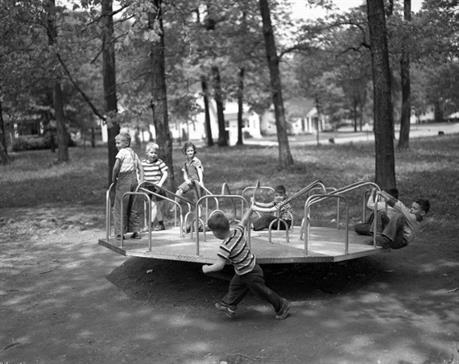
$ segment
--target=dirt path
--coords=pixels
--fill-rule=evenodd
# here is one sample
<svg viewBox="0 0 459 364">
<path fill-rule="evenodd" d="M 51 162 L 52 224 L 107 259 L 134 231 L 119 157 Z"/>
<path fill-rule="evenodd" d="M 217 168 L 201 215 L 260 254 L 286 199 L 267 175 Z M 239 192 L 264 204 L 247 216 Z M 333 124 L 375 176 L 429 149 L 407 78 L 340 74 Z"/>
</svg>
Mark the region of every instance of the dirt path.
<svg viewBox="0 0 459 364">
<path fill-rule="evenodd" d="M 446 232 L 441 241 L 435 240 L 433 233 L 427 232 L 416 244 L 402 250 L 338 265 L 288 266 L 264 266 L 269 286 L 293 302 L 292 315 L 286 321 L 275 321 L 269 307 L 251 295 L 241 306 L 238 317 L 231 321 L 214 310 L 213 302 L 225 292 L 227 283 L 202 275 L 199 265 L 140 259 L 127 259 L 97 245 L 97 239 L 103 235 L 101 211 L 82 207 L 73 209 L 47 208 L 41 211 L 21 209 L 0 209 L 0 363 L 297 363 L 459 363 L 459 247 L 454 232 Z"/>
</svg>

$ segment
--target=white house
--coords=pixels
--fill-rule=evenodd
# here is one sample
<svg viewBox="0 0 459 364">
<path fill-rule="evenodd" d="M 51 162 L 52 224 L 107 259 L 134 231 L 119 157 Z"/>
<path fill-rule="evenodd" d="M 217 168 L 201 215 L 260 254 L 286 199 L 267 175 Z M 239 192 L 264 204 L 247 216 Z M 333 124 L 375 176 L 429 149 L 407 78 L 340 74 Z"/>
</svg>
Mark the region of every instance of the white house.
<svg viewBox="0 0 459 364">
<path fill-rule="evenodd" d="M 284 101 L 285 115 L 287 122 L 288 134 L 316 133 L 317 128 L 322 131 L 330 127 L 326 117 L 323 115 L 319 115 L 312 99 L 298 97 Z M 277 131 L 275 123 L 274 108 L 273 106 L 261 116 L 261 133 L 264 135 L 275 135 Z"/>
<path fill-rule="evenodd" d="M 183 136 L 184 132 L 188 135 L 189 139 L 206 139 L 205 122 L 205 115 L 203 111 L 194 116 L 192 120 L 182 123 L 171 124 L 170 128 L 173 139 Z M 224 109 L 225 129 L 229 134 L 229 145 L 234 145 L 237 141 L 237 118 L 238 106 L 236 102 L 226 102 Z M 248 105 L 243 105 L 243 119 L 244 125 L 242 131 L 249 134 L 253 137 L 261 137 L 260 128 L 260 116 L 254 112 L 250 111 Z M 211 125 L 212 136 L 215 141 L 218 137 L 218 124 L 216 104 L 214 100 L 209 100 L 209 110 Z M 201 109 L 204 110 L 203 101 L 202 99 L 198 99 Z"/>
</svg>

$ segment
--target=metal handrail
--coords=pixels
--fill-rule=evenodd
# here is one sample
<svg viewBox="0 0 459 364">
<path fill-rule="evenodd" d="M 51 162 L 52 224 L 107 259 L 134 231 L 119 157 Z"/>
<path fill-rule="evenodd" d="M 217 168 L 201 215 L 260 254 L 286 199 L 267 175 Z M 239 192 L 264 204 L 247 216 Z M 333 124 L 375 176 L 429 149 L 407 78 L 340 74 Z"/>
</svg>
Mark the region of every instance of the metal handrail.
<svg viewBox="0 0 459 364">
<path fill-rule="evenodd" d="M 323 201 L 329 198 L 335 198 L 344 200 L 346 203 L 346 208 L 345 241 L 344 254 L 347 255 L 349 248 L 349 207 L 346 199 L 344 196 L 335 194 L 336 195 L 328 194 L 316 194 L 310 196 L 305 203 L 304 213 L 304 217 L 303 221 L 305 226 L 301 228 L 301 235 L 304 231 L 304 246 L 305 254 L 308 255 L 309 236 L 310 230 L 310 214 L 311 206 L 318 203 Z"/>
<path fill-rule="evenodd" d="M 136 196 L 136 195 L 145 197 L 147 201 L 148 207 L 148 213 L 150 220 L 151 218 L 151 201 L 147 193 L 143 192 L 133 192 L 129 191 L 124 193 L 122 197 L 120 206 L 121 212 L 121 219 L 120 223 L 121 233 L 120 248 L 123 248 L 124 236 L 124 219 L 122 215 L 123 209 L 124 197 L 132 195 Z M 152 246 L 151 229 L 151 225 L 149 225 L 149 251 L 151 251 Z"/>
<path fill-rule="evenodd" d="M 196 204 L 196 217 L 195 221 L 196 223 L 195 227 L 196 235 L 196 255 L 199 255 L 200 250 L 199 241 L 199 205 L 204 201 L 207 199 L 211 198 L 238 199 L 242 201 L 242 206 L 243 208 L 244 206 L 244 202 L 246 202 L 245 198 L 243 196 L 239 195 L 206 195 L 204 196 L 200 197 Z M 203 232 L 204 238 L 205 240 L 206 232 L 206 224 L 204 223 L 202 224 L 203 228 Z M 249 246 L 250 248 L 250 229 L 248 229 L 247 240 Z M 244 210 L 242 207 L 242 209 L 241 214 L 242 212 L 243 214 Z"/>
<path fill-rule="evenodd" d="M 142 187 L 141 187 L 137 190 L 140 190 L 150 195 L 150 194 L 162 199 L 170 202 L 174 204 L 178 207 L 180 212 L 179 217 L 180 237 L 183 237 L 183 218 L 182 214 L 183 214 L 182 206 L 176 201 L 167 197 L 147 189 Z M 148 222 L 147 226 L 151 226 L 151 200 L 150 202 L 150 210 Z M 174 225 L 175 227 L 177 222 L 177 218 L 175 215 L 174 217 Z M 189 203 L 187 203 L 188 207 L 188 211 L 190 211 L 191 207 Z"/>
<path fill-rule="evenodd" d="M 111 200 L 110 195 L 115 185 L 113 182 L 109 187 L 106 192 L 106 238 L 107 242 L 108 242 L 111 235 L 111 213 L 112 215 L 111 206 Z"/>
</svg>

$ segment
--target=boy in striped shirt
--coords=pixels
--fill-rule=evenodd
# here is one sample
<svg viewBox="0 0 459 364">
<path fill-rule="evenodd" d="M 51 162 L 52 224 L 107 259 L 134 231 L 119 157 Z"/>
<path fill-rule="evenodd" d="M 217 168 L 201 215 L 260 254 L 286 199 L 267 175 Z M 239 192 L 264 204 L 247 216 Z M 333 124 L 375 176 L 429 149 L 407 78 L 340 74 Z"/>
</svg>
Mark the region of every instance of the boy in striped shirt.
<svg viewBox="0 0 459 364">
<path fill-rule="evenodd" d="M 236 311 L 237 306 L 249 290 L 267 301 L 272 305 L 276 313 L 275 319 L 283 320 L 288 317 L 290 305 L 288 301 L 266 286 L 262 269 L 256 262 L 256 258 L 250 249 L 247 243 L 244 228 L 249 219 L 253 208 L 249 208 L 239 224 L 235 226 L 234 230 L 230 230 L 229 221 L 223 213 L 217 212 L 211 215 L 207 222 L 208 227 L 213 233 L 216 238 L 223 240 L 219 248 L 217 256 L 217 262 L 210 265 L 204 265 L 202 268 L 203 273 L 213 272 L 222 270 L 227 262 L 233 265 L 235 273 L 231 280 L 227 293 L 220 302 L 216 302 L 215 306 L 218 310 L 223 311 L 230 318 L 234 316 Z"/>
<path fill-rule="evenodd" d="M 142 165 L 144 173 L 144 181 L 152 183 L 156 186 L 150 185 L 144 186 L 148 189 L 158 194 L 165 195 L 160 189 L 156 189 L 155 186 L 162 187 L 168 176 L 168 167 L 158 156 L 159 146 L 155 143 L 148 143 L 146 146 L 146 159 L 142 161 Z M 165 230 L 165 226 L 163 220 L 163 211 L 165 199 L 152 195 L 151 198 L 151 224 L 153 224 L 156 218 L 158 222 L 158 226 L 154 230 Z"/>
</svg>

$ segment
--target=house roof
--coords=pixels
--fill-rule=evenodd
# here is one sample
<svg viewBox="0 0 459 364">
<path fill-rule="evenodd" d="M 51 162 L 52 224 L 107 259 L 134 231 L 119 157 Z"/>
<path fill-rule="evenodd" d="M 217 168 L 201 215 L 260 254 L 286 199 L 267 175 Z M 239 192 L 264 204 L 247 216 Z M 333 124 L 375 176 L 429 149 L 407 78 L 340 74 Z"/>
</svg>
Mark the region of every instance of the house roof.
<svg viewBox="0 0 459 364">
<path fill-rule="evenodd" d="M 295 97 L 285 101 L 285 106 L 286 114 L 290 117 L 304 117 L 315 105 L 313 99 L 302 97 Z"/>
</svg>

